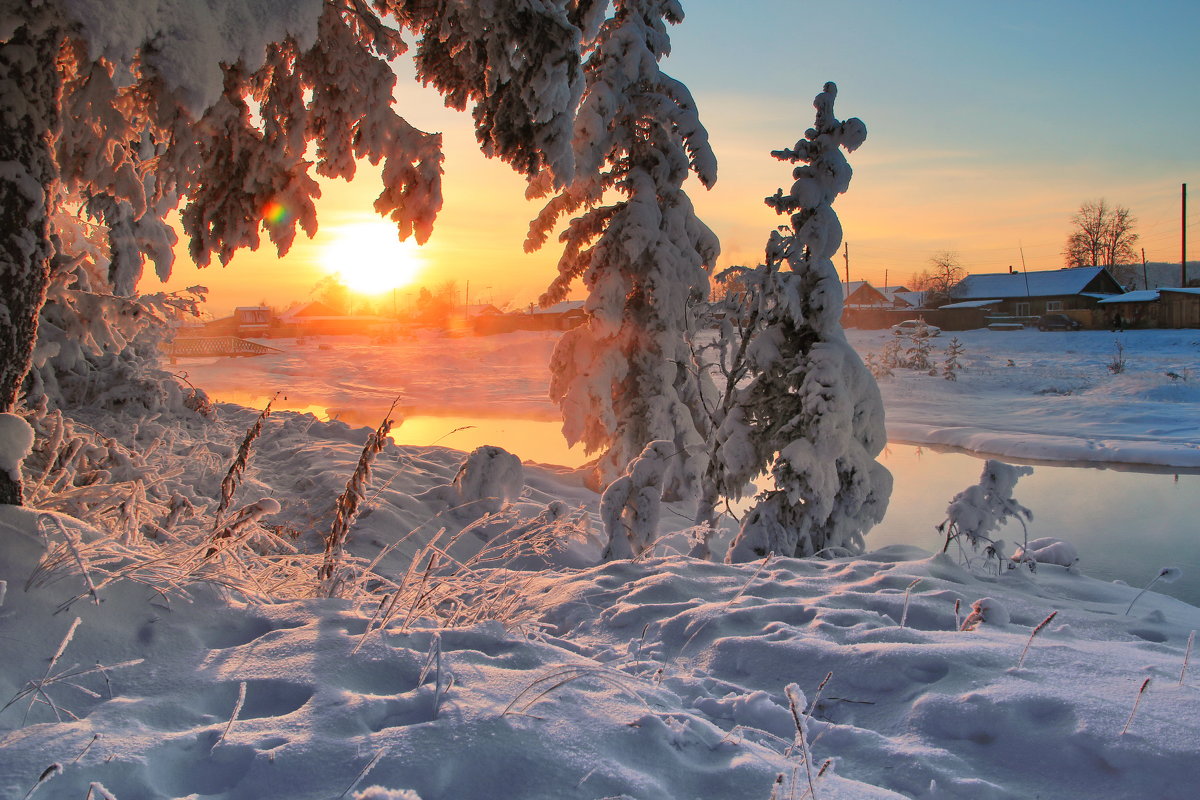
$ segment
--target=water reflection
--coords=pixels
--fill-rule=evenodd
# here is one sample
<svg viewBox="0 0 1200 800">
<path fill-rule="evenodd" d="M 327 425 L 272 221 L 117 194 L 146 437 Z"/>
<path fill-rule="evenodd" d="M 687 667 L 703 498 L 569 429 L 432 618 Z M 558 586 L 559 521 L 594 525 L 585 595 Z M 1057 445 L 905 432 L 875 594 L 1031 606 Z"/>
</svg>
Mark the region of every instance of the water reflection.
<svg viewBox="0 0 1200 800">
<path fill-rule="evenodd" d="M 482 445 L 496 445 L 515 454 L 523 460 L 572 467 L 580 466 L 590 459 L 581 445 L 569 447 L 561 434 L 560 423 L 556 421 L 513 417 L 407 414 L 400 412 L 389 437 L 399 444 L 422 446 L 436 445 L 468 452 Z M 339 420 L 355 426 L 377 427 L 388 412 L 386 405 L 376 407 L 369 404 L 347 407 L 295 402 L 281 394 L 273 403 L 273 410 L 310 413 L 322 420 Z M 223 392 L 214 394 L 214 400 L 262 409 L 271 397 L 257 394 Z"/>
<path fill-rule="evenodd" d="M 1103 580 L 1122 580 L 1137 587 L 1146 584 L 1163 566 L 1181 567 L 1184 576 L 1173 584 L 1156 586 L 1155 590 L 1200 606 L 1200 475 L 1142 471 L 1035 463 L 1034 474 L 1021 478 L 1013 495 L 1035 514 L 1028 531 L 1030 538 L 1053 536 L 1070 541 L 1078 548 L 1084 573 Z M 977 455 L 894 443 L 879 458 L 894 475 L 894 489 L 885 520 L 867 535 L 867 547 L 874 549 L 893 544 L 910 544 L 935 552 L 944 542 L 933 527 L 944 519 L 949 498 L 978 480 L 984 461 Z M 567 448 L 557 421 L 505 417 L 416 415 L 404 417 L 391 434 L 396 443 L 423 446 L 437 445 L 468 451 L 484 444 L 498 445 L 526 460 L 577 467 L 587 460 L 581 447 Z M 308 405 L 291 406 L 281 397 L 274 408 L 312 413 L 322 419 L 337 418 L 352 424 L 375 427 L 388 409 L 384 408 L 339 409 Z M 219 399 L 261 408 L 268 398 L 245 395 Z M 1020 525 L 1012 523 L 998 534 L 1011 545 L 1022 540 Z"/>
<path fill-rule="evenodd" d="M 1178 566 L 1184 574 L 1175 584 L 1156 586 L 1154 590 L 1200 605 L 1200 479 L 1196 474 L 1157 473 L 1089 467 L 1034 464 L 1034 473 L 1019 480 L 1013 495 L 1035 515 L 1029 526 L 1030 538 L 1052 536 L 1068 540 L 1078 548 L 1083 572 L 1104 580 L 1122 580 L 1132 585 L 1144 585 L 1164 566 Z M 979 478 L 983 462 L 978 456 L 954 452 L 939 452 L 911 445 L 892 444 L 879 459 L 893 472 L 895 487 L 885 520 L 867 535 L 868 546 L 874 548 L 892 544 L 914 544 L 930 550 L 939 550 L 944 541 L 932 527 L 943 519 L 949 499 Z M 1012 523 L 998 535 L 1011 543 L 1022 541 L 1020 525 Z"/>
</svg>

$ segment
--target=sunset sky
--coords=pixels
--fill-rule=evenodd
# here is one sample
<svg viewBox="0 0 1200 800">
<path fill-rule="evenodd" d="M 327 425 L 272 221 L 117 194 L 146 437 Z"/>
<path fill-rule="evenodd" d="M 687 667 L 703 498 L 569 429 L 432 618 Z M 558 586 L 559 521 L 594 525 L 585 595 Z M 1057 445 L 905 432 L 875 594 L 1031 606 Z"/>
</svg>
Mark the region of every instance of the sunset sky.
<svg viewBox="0 0 1200 800">
<path fill-rule="evenodd" d="M 959 0 L 803 2 L 799 0 L 682 0 L 688 20 L 671 30 L 674 52 L 663 68 L 692 89 L 719 161 L 718 185 L 708 193 L 692 178 L 686 185 L 699 214 L 723 241 L 720 265 L 756 263 L 771 228 L 782 221 L 761 200 L 790 182 L 790 167 L 771 158 L 768 151 L 792 145 L 812 122 L 811 100 L 827 79 L 838 83 L 837 115 L 861 117 L 870 131 L 866 144 L 849 158 L 856 172 L 850 190 L 835 205 L 846 231 L 851 279 L 903 284 L 939 250 L 953 250 L 970 272 L 1001 272 L 1024 259 L 1030 270 L 1058 268 L 1071 214 L 1083 201 L 1103 198 L 1132 209 L 1149 261 L 1178 261 L 1180 254 L 1180 183 L 1189 183 L 1189 257 L 1200 254 L 1200 58 L 1193 38 L 1200 27 L 1200 4 L 1192 0 L 1071 0 L 976 3 Z M 415 84 L 407 64 L 400 64 L 397 110 L 416 127 L 445 134 L 445 204 L 413 283 L 395 292 L 402 308 L 417 285 L 470 281 L 471 299 L 523 305 L 533 302 L 554 276 L 557 251 L 553 240 L 537 255 L 521 252 L 526 226 L 539 207 L 523 200 L 523 180 L 508 167 L 479 156 L 469 115 L 445 109 L 438 95 Z M 328 249 L 345 227 L 377 220 L 370 207 L 379 189 L 378 172 L 364 164 L 354 183 L 325 182 L 316 239 L 299 239 L 284 260 L 269 249 L 239 253 L 227 268 L 194 269 L 182 243 L 170 289 L 201 283 L 211 289 L 209 311 L 218 314 L 265 299 L 275 306 L 310 298 L 311 287 L 329 271 Z M 140 284 L 144 292 L 163 288 L 152 274 Z"/>
</svg>

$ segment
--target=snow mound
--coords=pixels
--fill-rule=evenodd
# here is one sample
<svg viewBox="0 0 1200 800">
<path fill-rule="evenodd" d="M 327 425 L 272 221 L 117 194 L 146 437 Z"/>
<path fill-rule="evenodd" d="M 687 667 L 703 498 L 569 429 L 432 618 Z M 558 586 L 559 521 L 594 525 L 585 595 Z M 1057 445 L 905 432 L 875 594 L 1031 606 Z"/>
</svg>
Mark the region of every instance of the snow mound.
<svg viewBox="0 0 1200 800">
<path fill-rule="evenodd" d="M 13 481 L 20 481 L 20 467 L 23 460 L 32 450 L 34 439 L 34 430 L 21 416 L 9 413 L 0 413 L 0 471 L 6 472 Z"/>
<path fill-rule="evenodd" d="M 23 796 L 51 761 L 65 766 L 52 785 L 56 796 L 82 797 L 94 781 L 118 797 L 298 798 L 492 798 L 501 785 L 523 798 L 601 797 L 682 798 L 768 797 L 779 773 L 799 797 L 807 788 L 786 688 L 794 683 L 820 798 L 955 797 L 1188 798 L 1197 776 L 1193 751 L 1200 700 L 1194 675 L 1180 677 L 1187 632 L 1200 627 L 1200 610 L 1150 592 L 1140 600 L 1141 618 L 1121 614 L 1135 591 L 1052 567 L 990 576 L 973 575 L 945 556 L 897 546 L 851 560 L 774 559 L 732 566 L 673 556 L 613 562 L 586 569 L 525 574 L 527 597 L 536 600 L 538 625 L 525 636 L 491 622 L 443 630 L 420 623 L 377 630 L 368 621 L 374 610 L 326 599 L 249 606 L 197 587 L 189 603 L 165 600 L 135 583 L 102 587 L 100 604 L 75 603 L 64 615 L 54 610 L 80 589 L 70 579 L 34 591 L 9 591 L 0 628 L 6 647 L 0 700 L 20 695 L 37 678 L 54 708 L 23 697 L 0 714 L 0 796 Z M 45 549 L 36 511 L 0 508 L 0 579 L 21 587 Z M 962 633 L 959 609 L 974 606 L 1007 616 Z M 98 664 L 108 671 L 55 680 L 71 664 Z M 70 517 L 55 518 L 83 539 L 96 534 Z M 48 673 L 47 659 L 70 629 L 74 632 Z M 1053 610 L 1059 614 L 1031 643 L 1031 630 Z M 1138 687 L 1151 681 L 1124 735 Z"/>
</svg>

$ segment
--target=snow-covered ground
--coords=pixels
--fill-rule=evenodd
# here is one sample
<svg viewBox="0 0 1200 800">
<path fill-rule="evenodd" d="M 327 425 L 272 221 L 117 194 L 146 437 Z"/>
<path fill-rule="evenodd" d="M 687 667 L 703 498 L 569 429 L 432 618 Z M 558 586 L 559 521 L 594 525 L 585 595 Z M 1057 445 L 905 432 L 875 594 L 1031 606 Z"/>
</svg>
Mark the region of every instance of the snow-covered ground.
<svg viewBox="0 0 1200 800">
<path fill-rule="evenodd" d="M 1043 332 L 1032 329 L 1005 331 L 978 330 L 943 333 L 933 340 L 932 360 L 940 373 L 948 340 L 956 337 L 965 349 L 964 370 L 955 383 L 902 368 L 880 381 L 886 407 L 889 439 L 914 443 L 948 445 L 972 451 L 1027 460 L 1116 463 L 1200 468 L 1200 330 L 1162 330 Z M 882 352 L 891 331 L 848 331 L 859 354 Z M 1115 374 L 1109 367 L 1117 360 L 1123 361 L 1123 371 Z"/>
<path fill-rule="evenodd" d="M 94 781 L 117 798 L 556 798 L 1097 798 L 1191 798 L 1200 779 L 1200 665 L 1188 668 L 1189 633 L 1200 628 L 1200 609 L 1173 600 L 1046 563 L 1028 570 L 964 569 L 954 558 L 896 545 L 856 559 L 715 564 L 675 555 L 687 542 L 675 535 L 649 560 L 596 565 L 602 543 L 594 515 L 596 499 L 573 469 L 526 463 L 515 503 L 489 517 L 455 478 L 464 453 L 442 447 L 389 446 L 382 451 L 347 548 L 378 563 L 381 586 L 365 586 L 357 598 L 249 603 L 212 588 L 163 593 L 129 579 L 99 586 L 102 570 L 122 569 L 120 558 L 92 569 L 96 603 L 76 565 L 127 546 L 121 530 L 97 531 L 63 515 L 0 508 L 0 704 L 21 697 L 0 714 L 0 797 L 23 797 L 55 763 L 35 798 L 84 798 Z M 961 333 L 968 369 L 957 382 L 900 372 L 882 382 L 892 436 L 1034 458 L 1106 460 L 1195 466 L 1200 436 L 1194 369 L 1200 332 L 1124 333 L 1126 372 L 1109 373 L 1114 333 Z M 260 399 L 282 389 L 290 405 L 338 409 L 340 418 L 373 425 L 399 392 L 406 409 L 549 419 L 543 368 L 554 334 L 517 334 L 483 339 L 423 339 L 379 347 L 366 342 L 316 341 L 259 359 L 182 366 L 192 381 L 220 396 Z M 297 531 L 300 550 L 316 551 L 367 436 L 364 429 L 286 411 L 267 418 L 232 508 L 270 497 L 281 504 L 262 530 Z M 222 405 L 215 423 L 86 419 L 107 435 L 160 442 L 149 459 L 156 478 L 198 507 L 219 497 L 221 478 L 255 412 Z M 457 571 L 449 557 L 513 538 L 514 531 L 543 532 L 562 547 L 523 549 L 502 573 L 478 563 Z M 213 550 L 218 560 L 271 558 L 265 539 Z M 25 586 L 49 543 L 57 555 L 51 581 Z M 849 332 L 860 353 L 881 347 L 887 333 Z M 444 557 L 426 545 L 441 529 L 443 543 L 466 528 Z M 464 602 L 431 607 L 426 600 L 452 588 Z M 664 512 L 663 532 L 686 528 L 687 518 Z M 985 618 L 962 630 L 976 604 Z M 434 612 L 465 623 L 438 627 Z M 180 532 L 162 546 L 186 547 Z"/>
</svg>

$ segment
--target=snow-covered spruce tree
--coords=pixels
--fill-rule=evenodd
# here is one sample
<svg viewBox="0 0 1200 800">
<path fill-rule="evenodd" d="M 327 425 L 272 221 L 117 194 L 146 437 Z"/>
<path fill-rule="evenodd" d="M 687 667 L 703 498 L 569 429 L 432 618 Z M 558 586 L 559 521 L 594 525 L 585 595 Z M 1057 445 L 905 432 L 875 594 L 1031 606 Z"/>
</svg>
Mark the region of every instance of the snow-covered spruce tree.
<svg viewBox="0 0 1200 800">
<path fill-rule="evenodd" d="M 629 462 L 623 475 L 610 482 L 601 497 L 600 514 L 609 541 L 602 555 L 604 561 L 636 558 L 652 548 L 656 539 L 661 507 L 662 483 L 674 456 L 674 443 L 659 440 L 648 443 L 639 456 Z"/>
<path fill-rule="evenodd" d="M 806 557 L 826 550 L 862 551 L 865 531 L 882 519 L 892 488 L 891 474 L 874 459 L 886 444 L 881 396 L 873 378 L 847 341 L 840 323 L 842 287 L 831 259 L 841 244 L 841 226 L 831 206 L 837 195 L 847 191 L 852 172 L 840 148 L 853 152 L 866 138 L 866 128 L 858 118 L 841 122 L 834 116 L 835 84 L 827 83 L 815 100 L 816 122 L 795 147 L 771 153 L 782 161 L 803 163 L 793 171 L 794 183 L 786 194 L 781 190 L 765 201 L 780 214 L 790 214 L 791 230 L 772 234 L 764 270 L 761 326 L 747 349 L 750 376 L 714 439 L 725 443 L 727 460 L 769 469 L 775 487 L 760 494 L 731 545 L 726 560 L 734 562 L 761 558 L 769 553 Z"/>
<path fill-rule="evenodd" d="M 394 0 L 214 0 L 193 4 L 153 0 L 0 0 L 0 268 L 0 412 L 14 409 L 30 366 L 40 315 L 57 252 L 51 219 L 67 197 L 108 231 L 108 269 L 102 286 L 68 265 L 59 270 L 70 288 L 100 299 L 132 294 L 148 255 L 162 278 L 170 274 L 174 236 L 163 217 L 182 202 L 181 224 L 196 263 L 228 262 L 238 248 L 259 246 L 261 230 L 284 253 L 300 227 L 313 234 L 318 186 L 309 173 L 350 179 L 359 159 L 382 162 L 384 187 L 374 209 L 396 223 L 400 237 L 428 238 L 441 203 L 441 137 L 413 129 L 392 108 L 395 77 L 388 63 L 407 48 L 392 20 L 419 38 L 418 79 L 437 85 L 452 106 L 472 104 L 483 148 L 530 174 L 542 166 L 558 185 L 574 174 L 569 142 L 582 83 L 580 25 L 597 16 L 596 0 L 498 0 L 488 4 Z M 20 488 L 0 475 L 0 502 L 20 502 Z M 102 316 L 119 314 L 129 303 L 105 301 Z M 309 143 L 315 144 L 315 162 L 307 158 Z"/>
<path fill-rule="evenodd" d="M 531 225 L 526 250 L 540 248 L 560 217 L 578 212 L 559 237 L 565 246 L 558 265 L 559 274 L 541 299 L 543 306 L 562 300 L 577 277 L 588 287 L 587 322 L 563 335 L 552 356 L 551 394 L 563 413 L 563 432 L 570 443 L 582 442 L 589 453 L 601 451 L 592 479 L 597 488 L 616 478 L 650 441 L 665 440 L 675 447 L 661 485 L 668 499 L 695 494 L 705 463 L 706 414 L 702 411 L 707 380 L 693 362 L 687 336 L 694 327 L 694 305 L 707 295 L 708 270 L 719 253 L 719 241 L 697 217 L 682 186 L 691 170 L 707 188 L 716 180 L 716 162 L 687 87 L 660 71 L 659 60 L 670 52 L 666 23 L 680 23 L 683 12 L 677 0 L 616 0 L 614 15 L 602 24 L 584 65 L 586 86 L 575 129 L 576 179 L 551 199 Z M 544 174 L 531 182 L 530 196 L 544 196 L 552 190 Z"/>
</svg>

